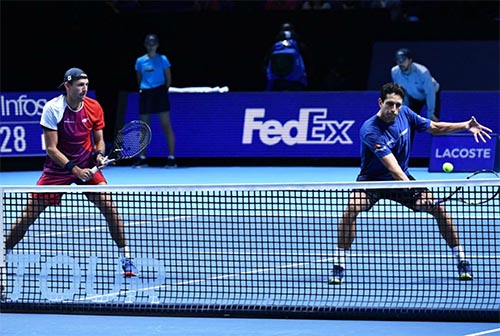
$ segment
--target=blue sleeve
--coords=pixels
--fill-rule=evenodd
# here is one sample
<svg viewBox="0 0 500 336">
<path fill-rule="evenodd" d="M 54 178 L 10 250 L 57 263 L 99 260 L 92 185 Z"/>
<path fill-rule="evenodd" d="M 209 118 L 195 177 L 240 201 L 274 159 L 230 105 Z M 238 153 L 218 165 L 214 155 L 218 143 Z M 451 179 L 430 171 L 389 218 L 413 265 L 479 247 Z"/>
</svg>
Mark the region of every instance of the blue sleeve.
<svg viewBox="0 0 500 336">
<path fill-rule="evenodd" d="M 428 114 L 429 115 L 434 115 L 435 113 L 436 94 L 434 84 L 432 78 L 432 77 L 429 71 L 425 71 L 427 72 L 423 73 L 424 80 L 423 84 L 426 97 L 426 103 Z"/>
<path fill-rule="evenodd" d="M 136 71 L 140 71 L 142 70 L 141 68 L 141 64 L 142 62 L 141 61 L 142 57 L 138 57 L 136 60 L 135 65 L 135 69 Z"/>
<path fill-rule="evenodd" d="M 431 120 L 423 117 L 417 114 L 410 109 L 406 106 L 401 107 L 401 113 L 405 113 L 407 114 L 410 125 L 411 128 L 418 132 L 423 132 L 427 131 L 430 127 L 430 124 Z"/>
<path fill-rule="evenodd" d="M 397 75 L 397 66 L 396 66 L 392 68 L 391 69 L 391 77 L 393 82 L 396 83 L 398 82 Z"/>
<path fill-rule="evenodd" d="M 162 64 L 163 68 L 165 69 L 170 67 L 171 65 L 171 64 L 168 59 L 165 55 L 163 55 L 161 56 Z"/>
</svg>

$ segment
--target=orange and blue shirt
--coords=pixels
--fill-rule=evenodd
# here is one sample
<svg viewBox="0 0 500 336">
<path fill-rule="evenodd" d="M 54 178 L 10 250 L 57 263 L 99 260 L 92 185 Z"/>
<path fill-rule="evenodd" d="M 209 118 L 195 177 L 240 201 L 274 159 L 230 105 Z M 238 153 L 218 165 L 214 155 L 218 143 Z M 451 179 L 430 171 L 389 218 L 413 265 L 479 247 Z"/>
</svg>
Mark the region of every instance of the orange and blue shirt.
<svg viewBox="0 0 500 336">
<path fill-rule="evenodd" d="M 93 157 L 93 140 L 92 135 L 94 130 L 102 130 L 105 126 L 103 109 L 99 103 L 94 99 L 85 96 L 81 109 L 76 110 L 72 110 L 67 103 L 65 94 L 61 95 L 52 99 L 46 103 L 43 109 L 41 118 L 40 125 L 44 127 L 58 132 L 58 140 L 57 147 L 69 160 L 74 162 L 77 166 L 88 168 L 93 167 L 95 163 Z M 66 171 L 47 155 L 46 158 L 43 171 L 48 174 L 53 173 L 61 174 Z M 65 173 L 71 174 L 69 171 Z"/>
</svg>

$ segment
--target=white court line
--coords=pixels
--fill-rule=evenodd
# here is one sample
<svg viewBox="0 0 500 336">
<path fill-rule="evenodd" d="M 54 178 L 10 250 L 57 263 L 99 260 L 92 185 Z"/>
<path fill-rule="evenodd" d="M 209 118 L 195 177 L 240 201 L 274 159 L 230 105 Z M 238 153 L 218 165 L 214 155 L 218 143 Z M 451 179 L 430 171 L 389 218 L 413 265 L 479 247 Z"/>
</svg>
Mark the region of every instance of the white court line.
<svg viewBox="0 0 500 336">
<path fill-rule="evenodd" d="M 174 286 L 181 285 L 194 284 L 203 282 L 207 281 L 224 279 L 236 277 L 241 275 L 250 274 L 262 273 L 272 271 L 276 269 L 281 269 L 293 267 L 306 265 L 311 263 L 298 263 L 296 264 L 292 264 L 270 268 L 266 268 L 237 273 L 217 276 L 212 277 L 208 278 L 185 281 L 176 283 L 150 287 L 141 288 L 136 290 L 128 290 L 127 293 L 132 293 L 143 292 L 163 288 L 168 288 Z M 99 298 L 114 297 L 120 294 L 120 292 L 116 292 L 114 293 L 110 293 L 103 295 L 97 295 L 69 301 L 70 302 L 91 300 Z M 314 261 L 317 262 L 323 262 L 326 260 Z"/>
<path fill-rule="evenodd" d="M 145 287 L 138 289 L 132 290 L 128 290 L 127 293 L 131 293 L 146 292 L 152 290 L 163 288 L 166 289 L 174 286 L 181 285 L 195 284 L 214 280 L 218 280 L 237 277 L 242 275 L 263 273 L 270 272 L 274 270 L 305 266 L 310 264 L 319 263 L 331 262 L 334 258 L 325 258 L 323 259 L 316 260 L 309 262 L 295 263 L 291 264 L 287 264 L 280 266 L 268 268 L 264 268 L 237 273 L 215 276 L 214 277 L 197 279 L 185 281 L 169 284 L 164 284 L 156 286 L 149 287 Z M 114 297 L 120 294 L 121 291 L 119 292 L 110 293 L 102 295 L 96 295 L 75 300 L 71 300 L 71 302 L 76 301 L 84 301 L 109 297 Z M 468 336 L 473 336 L 471 335 L 465 335 Z"/>
<path fill-rule="evenodd" d="M 287 252 L 273 252 L 275 253 L 252 251 L 245 251 L 241 252 L 237 251 L 195 251 L 188 252 L 184 251 L 179 251 L 184 255 L 196 255 L 237 256 L 268 256 L 273 257 L 278 256 L 326 258 L 320 261 L 312 261 L 308 263 L 329 262 L 333 260 L 333 256 L 320 253 Z M 429 254 L 399 253 L 352 253 L 348 256 L 352 258 L 421 258 L 432 259 L 450 259 L 453 257 L 446 253 Z M 23 250 L 23 254 L 32 254 L 49 255 L 53 253 L 59 254 L 63 254 L 71 256 L 88 256 L 88 251 L 63 250 L 59 249 L 39 250 L 29 249 L 31 250 Z M 500 255 L 480 254 L 472 254 L 468 257 L 475 259 L 490 259 L 495 260 L 500 259 Z M 140 254 L 134 258 L 143 257 L 141 254 Z"/>
<path fill-rule="evenodd" d="M 489 334 L 496 332 L 500 332 L 500 328 L 496 328 L 498 329 L 494 329 L 481 332 L 471 334 L 467 334 L 463 336 L 477 336 Z"/>
</svg>

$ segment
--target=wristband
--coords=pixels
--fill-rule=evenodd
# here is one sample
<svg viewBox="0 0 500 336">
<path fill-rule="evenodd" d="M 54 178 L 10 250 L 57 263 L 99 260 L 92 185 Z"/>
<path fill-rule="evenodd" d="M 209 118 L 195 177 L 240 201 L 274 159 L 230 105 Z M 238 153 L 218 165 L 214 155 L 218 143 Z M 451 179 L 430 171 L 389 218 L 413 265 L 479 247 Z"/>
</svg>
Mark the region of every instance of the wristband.
<svg viewBox="0 0 500 336">
<path fill-rule="evenodd" d="M 99 154 L 103 156 L 104 158 L 105 154 L 103 151 L 99 150 L 97 150 L 94 155 L 95 159 L 96 159 Z"/>
<path fill-rule="evenodd" d="M 69 172 L 72 172 L 72 169 L 77 165 L 73 162 L 71 161 L 67 161 L 69 162 L 65 165 L 64 169 Z"/>
</svg>

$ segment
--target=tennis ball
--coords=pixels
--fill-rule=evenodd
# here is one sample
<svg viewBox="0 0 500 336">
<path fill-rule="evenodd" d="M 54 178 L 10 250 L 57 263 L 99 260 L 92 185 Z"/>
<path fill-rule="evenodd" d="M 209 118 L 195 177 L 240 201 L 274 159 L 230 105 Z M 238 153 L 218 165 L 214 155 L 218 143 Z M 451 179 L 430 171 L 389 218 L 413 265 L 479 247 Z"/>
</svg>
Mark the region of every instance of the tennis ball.
<svg viewBox="0 0 500 336">
<path fill-rule="evenodd" d="M 446 163 L 443 163 L 442 167 L 443 171 L 448 173 L 452 172 L 454 168 L 453 164 L 449 162 L 444 162 Z"/>
</svg>

